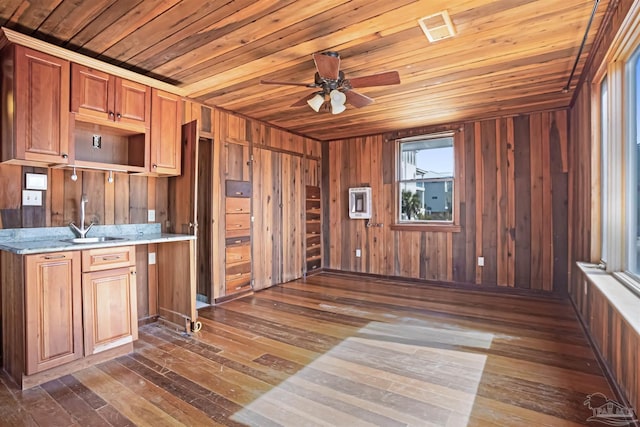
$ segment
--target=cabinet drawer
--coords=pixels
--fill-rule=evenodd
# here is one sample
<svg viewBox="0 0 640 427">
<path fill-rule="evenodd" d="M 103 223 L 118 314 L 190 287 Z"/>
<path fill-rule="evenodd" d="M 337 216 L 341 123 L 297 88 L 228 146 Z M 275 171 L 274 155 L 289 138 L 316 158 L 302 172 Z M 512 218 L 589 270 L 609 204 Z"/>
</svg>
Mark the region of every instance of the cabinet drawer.
<svg viewBox="0 0 640 427">
<path fill-rule="evenodd" d="M 229 264 L 241 262 L 246 261 L 250 261 L 251 257 L 251 245 L 247 244 L 242 245 L 227 247 L 225 251 L 226 259 L 226 263 Z"/>
<path fill-rule="evenodd" d="M 247 181 L 225 180 L 226 196 L 228 197 L 245 198 L 249 198 L 251 195 L 251 183 Z"/>
<path fill-rule="evenodd" d="M 230 214 L 226 215 L 225 220 L 226 218 L 226 223 L 225 227 L 226 231 L 231 231 L 243 229 L 247 231 L 246 235 L 250 234 L 248 231 L 250 227 L 250 214 L 246 214 Z"/>
<path fill-rule="evenodd" d="M 225 271 L 226 277 L 226 281 L 231 279 L 236 278 L 244 274 L 251 273 L 251 263 L 249 259 L 245 262 L 240 262 L 232 264 L 227 264 Z"/>
<path fill-rule="evenodd" d="M 251 275 L 250 273 L 244 274 L 236 277 L 227 279 L 225 284 L 226 296 L 234 293 L 241 292 L 247 290 L 251 288 Z"/>
<path fill-rule="evenodd" d="M 226 213 L 229 214 L 250 213 L 250 198 L 228 197 L 226 200 Z"/>
<path fill-rule="evenodd" d="M 228 236 L 225 240 L 225 246 L 229 247 L 231 246 L 238 245 L 250 242 L 250 236 L 246 236 L 232 237 L 229 236 L 229 233 L 227 233 L 227 237 Z M 247 232 L 248 235 L 248 229 L 246 232 Z"/>
<path fill-rule="evenodd" d="M 92 249 L 82 251 L 82 271 L 85 272 L 97 271 L 116 268 L 132 266 L 135 265 L 135 251 L 133 246 L 124 246 L 120 247 L 115 247 Z"/>
</svg>

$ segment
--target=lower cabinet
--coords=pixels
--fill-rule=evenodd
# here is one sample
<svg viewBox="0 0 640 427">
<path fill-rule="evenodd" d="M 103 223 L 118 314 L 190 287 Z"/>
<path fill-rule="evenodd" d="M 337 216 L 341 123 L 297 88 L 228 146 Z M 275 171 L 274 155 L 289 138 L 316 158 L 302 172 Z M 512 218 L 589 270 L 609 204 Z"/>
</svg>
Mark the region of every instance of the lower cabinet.
<svg viewBox="0 0 640 427">
<path fill-rule="evenodd" d="M 135 251 L 133 246 L 30 255 L 18 255 L 0 251 L 0 302 L 2 306 L 2 365 L 19 386 L 27 388 L 57 376 L 73 371 L 75 367 L 87 366 L 84 359 L 91 356 L 95 362 L 132 351 L 132 343 L 137 337 L 137 316 L 135 266 Z M 106 350 L 113 350 L 101 356 L 96 355 Z"/>
<path fill-rule="evenodd" d="M 26 359 L 25 374 L 31 375 L 83 357 L 82 341 L 82 309 L 80 271 L 80 252 L 63 252 L 61 253 L 32 255 L 26 256 L 24 300 L 25 314 L 25 341 Z"/>
<path fill-rule="evenodd" d="M 127 247 L 104 248 L 83 251 L 82 256 L 82 284 L 84 327 L 84 356 L 92 355 L 131 342 L 137 338 L 137 319 L 135 251 L 131 245 Z"/>
</svg>

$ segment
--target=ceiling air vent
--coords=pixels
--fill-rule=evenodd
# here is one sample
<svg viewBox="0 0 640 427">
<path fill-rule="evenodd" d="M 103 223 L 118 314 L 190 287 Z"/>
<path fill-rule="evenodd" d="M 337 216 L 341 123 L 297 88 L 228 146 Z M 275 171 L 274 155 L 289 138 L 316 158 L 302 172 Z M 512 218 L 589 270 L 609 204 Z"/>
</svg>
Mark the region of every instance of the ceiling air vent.
<svg viewBox="0 0 640 427">
<path fill-rule="evenodd" d="M 448 13 L 446 10 L 441 12 L 421 18 L 418 21 L 422 29 L 430 42 L 434 42 L 455 36 L 455 29 Z"/>
</svg>

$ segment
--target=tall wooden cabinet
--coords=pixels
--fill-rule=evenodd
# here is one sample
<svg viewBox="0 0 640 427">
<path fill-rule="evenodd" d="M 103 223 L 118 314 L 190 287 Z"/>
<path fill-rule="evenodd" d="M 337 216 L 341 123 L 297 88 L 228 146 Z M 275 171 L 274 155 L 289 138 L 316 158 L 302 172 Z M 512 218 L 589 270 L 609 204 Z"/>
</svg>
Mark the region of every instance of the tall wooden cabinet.
<svg viewBox="0 0 640 427">
<path fill-rule="evenodd" d="M 80 268 L 80 253 L 76 251 L 47 254 L 31 255 L 25 257 L 25 283 L 24 296 L 25 318 L 25 345 L 26 361 L 25 374 L 31 375 L 83 357 L 82 310 Z"/>
<path fill-rule="evenodd" d="M 0 110 L 2 114 L 2 160 L 22 164 L 66 164 L 69 160 L 69 87 L 70 65 L 67 61 L 17 45 L 8 44 L 2 51 L 2 81 Z"/>
<path fill-rule="evenodd" d="M 251 215 L 250 211 L 251 201 L 251 182 L 245 181 L 227 180 L 225 184 L 225 259 L 225 295 L 227 296 L 251 289 Z"/>
<path fill-rule="evenodd" d="M 150 152 L 151 154 L 151 172 L 155 174 L 166 175 L 181 175 L 181 131 L 182 101 L 180 97 L 176 95 L 155 89 L 152 89 L 152 97 L 151 101 L 152 109 L 152 119 Z"/>
</svg>

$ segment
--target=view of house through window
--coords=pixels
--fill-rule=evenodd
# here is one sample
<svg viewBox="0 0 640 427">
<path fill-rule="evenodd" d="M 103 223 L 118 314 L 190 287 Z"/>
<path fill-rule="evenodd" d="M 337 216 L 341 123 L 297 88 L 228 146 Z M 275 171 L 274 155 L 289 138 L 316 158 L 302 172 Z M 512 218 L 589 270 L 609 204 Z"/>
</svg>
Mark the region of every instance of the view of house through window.
<svg viewBox="0 0 640 427">
<path fill-rule="evenodd" d="M 452 135 L 439 135 L 430 137 L 428 135 L 418 139 L 413 137 L 410 141 L 400 141 L 399 166 L 399 186 L 400 222 L 453 221 L 454 163 L 454 139 Z"/>
</svg>

